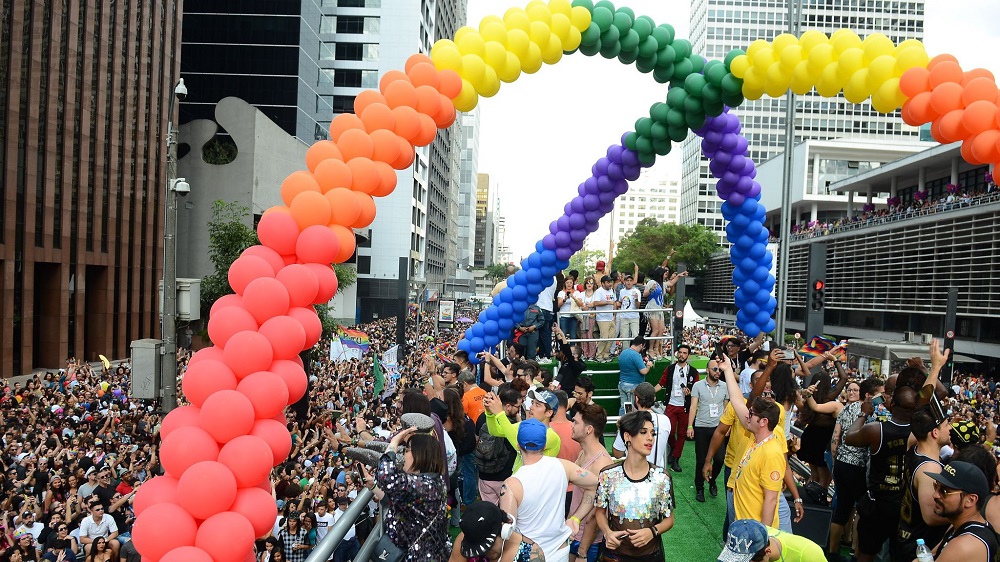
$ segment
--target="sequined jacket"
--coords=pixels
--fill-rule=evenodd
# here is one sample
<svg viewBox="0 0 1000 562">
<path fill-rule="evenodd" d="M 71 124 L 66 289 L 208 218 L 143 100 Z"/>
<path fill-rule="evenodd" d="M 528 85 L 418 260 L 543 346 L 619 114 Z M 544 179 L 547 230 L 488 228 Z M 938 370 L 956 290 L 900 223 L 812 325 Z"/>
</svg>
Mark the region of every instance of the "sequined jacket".
<svg viewBox="0 0 1000 562">
<path fill-rule="evenodd" d="M 449 541 L 446 512 L 447 487 L 442 475 L 429 473 L 411 474 L 404 472 L 396 452 L 390 451 L 381 457 L 375 476 L 377 484 L 383 491 L 385 531 L 395 546 L 408 551 L 407 562 L 440 562 L 449 558 L 451 549 Z"/>
</svg>

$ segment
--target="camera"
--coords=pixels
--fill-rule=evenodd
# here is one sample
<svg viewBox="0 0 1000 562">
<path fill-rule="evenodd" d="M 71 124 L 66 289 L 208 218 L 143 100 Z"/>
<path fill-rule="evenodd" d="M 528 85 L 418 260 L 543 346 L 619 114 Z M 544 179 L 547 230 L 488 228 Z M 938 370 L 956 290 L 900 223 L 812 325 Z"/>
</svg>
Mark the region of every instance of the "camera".
<svg viewBox="0 0 1000 562">
<path fill-rule="evenodd" d="M 190 185 L 185 178 L 178 178 L 173 181 L 172 190 L 178 194 L 182 196 L 189 194 L 191 189 Z"/>
</svg>

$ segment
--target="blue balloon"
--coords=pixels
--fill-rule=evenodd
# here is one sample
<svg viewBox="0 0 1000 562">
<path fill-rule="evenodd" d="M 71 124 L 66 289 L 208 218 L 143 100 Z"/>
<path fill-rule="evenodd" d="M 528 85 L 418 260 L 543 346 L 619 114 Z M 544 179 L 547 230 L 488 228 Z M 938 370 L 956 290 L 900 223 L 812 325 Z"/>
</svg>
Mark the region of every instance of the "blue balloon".
<svg viewBox="0 0 1000 562">
<path fill-rule="evenodd" d="M 505 287 L 507 288 L 502 289 L 498 296 L 502 304 L 508 304 L 513 301 L 514 296 L 513 291 L 510 287 Z"/>
<path fill-rule="evenodd" d="M 470 348 L 470 344 L 471 344 L 470 340 L 464 338 L 459 341 L 457 345 L 458 349 L 464 351 L 468 352 Z"/>
<path fill-rule="evenodd" d="M 770 318 L 770 314 L 766 311 L 759 311 L 754 317 L 754 323 L 758 325 L 758 326 L 766 324 Z"/>
<path fill-rule="evenodd" d="M 501 333 L 506 336 L 511 332 L 514 326 L 513 318 L 507 317 L 501 317 L 497 322 Z M 513 316 L 513 308 L 511 312 Z"/>
<path fill-rule="evenodd" d="M 732 281 L 735 286 L 741 286 L 747 279 L 745 272 L 739 269 L 734 269 L 732 276 Z"/>
<path fill-rule="evenodd" d="M 744 304 L 743 309 L 747 314 L 751 316 L 755 316 L 762 309 L 755 302 L 751 301 Z"/>
<path fill-rule="evenodd" d="M 776 323 L 774 319 L 769 319 L 763 326 L 762 324 L 761 330 L 768 333 L 773 332 L 776 328 Z"/>
<path fill-rule="evenodd" d="M 743 305 L 749 300 L 750 294 L 744 289 L 741 287 L 734 290 L 734 303 L 742 309 Z"/>
<path fill-rule="evenodd" d="M 528 264 L 528 269 L 536 269 L 542 266 L 541 256 L 540 253 L 533 253 L 528 256 L 527 260 Z"/>
<path fill-rule="evenodd" d="M 555 252 L 552 250 L 546 250 L 540 254 L 541 262 L 542 266 L 555 264 L 556 260 Z"/>
<path fill-rule="evenodd" d="M 484 342 L 486 346 L 490 348 L 496 346 L 501 340 L 500 336 L 495 334 L 492 335 L 488 334 L 484 338 Z"/>
<path fill-rule="evenodd" d="M 769 292 L 775 286 L 776 282 L 775 277 L 769 274 L 766 280 L 761 284 L 762 288 L 767 290 Z"/>
<path fill-rule="evenodd" d="M 753 244 L 754 240 L 747 236 L 740 236 L 735 242 L 736 245 L 739 246 L 744 253 L 749 251 Z"/>
<path fill-rule="evenodd" d="M 756 199 L 750 198 L 745 198 L 743 202 L 740 207 L 740 213 L 748 216 L 752 216 L 756 213 L 756 209 L 760 206 Z"/>
<path fill-rule="evenodd" d="M 513 307 L 508 303 L 507 302 L 500 304 L 497 308 L 497 320 L 504 318 L 510 318 L 513 313 Z"/>
<path fill-rule="evenodd" d="M 739 310 L 736 315 L 737 325 L 739 326 L 743 324 L 746 324 L 752 321 L 752 317 L 748 316 L 743 310 Z"/>
<path fill-rule="evenodd" d="M 748 224 L 746 228 L 746 232 L 750 237 L 757 238 L 760 234 L 763 229 L 763 225 L 759 221 L 751 220 L 744 215 L 739 215 L 742 217 L 746 217 Z"/>
<path fill-rule="evenodd" d="M 549 278 L 554 277 L 559 270 L 555 265 L 544 265 L 540 270 L 543 278 Z"/>
<path fill-rule="evenodd" d="M 763 258 L 767 251 L 766 245 L 760 244 L 754 244 L 749 251 L 748 256 L 755 260 L 759 260 Z"/>
<path fill-rule="evenodd" d="M 516 303 L 521 301 L 526 301 L 528 295 L 527 284 L 523 285 L 519 285 L 513 289 L 513 298 L 512 303 Z M 516 309 L 516 304 L 515 305 L 515 311 Z"/>
<path fill-rule="evenodd" d="M 753 296 L 753 299 L 758 305 L 762 310 L 766 310 L 765 306 L 769 301 L 771 297 L 772 299 L 770 292 L 772 288 L 763 288 Z"/>
<path fill-rule="evenodd" d="M 773 312 L 777 307 L 777 302 L 775 297 L 770 295 L 766 304 L 762 306 L 762 309 L 768 310 Z"/>
<path fill-rule="evenodd" d="M 471 339 L 470 348 L 470 359 L 474 354 L 473 352 L 477 353 L 484 350 L 486 347 L 484 339 L 481 337 L 475 337 Z"/>
<path fill-rule="evenodd" d="M 750 279 L 740 286 L 746 291 L 751 294 L 756 294 L 760 289 L 760 284 L 754 280 Z"/>
<path fill-rule="evenodd" d="M 475 338 L 481 338 L 485 334 L 483 324 L 477 323 L 470 328 L 470 332 L 473 337 L 473 342 Z M 478 348 L 481 349 L 481 346 Z"/>
<path fill-rule="evenodd" d="M 499 327 L 497 322 L 493 320 L 487 320 L 483 326 L 483 330 L 485 335 L 491 335 L 489 334 L 496 335 L 499 331 Z"/>
<path fill-rule="evenodd" d="M 541 253 L 545 251 L 545 247 L 542 241 L 540 240 L 536 243 L 535 248 L 537 252 Z"/>
<path fill-rule="evenodd" d="M 568 258 L 564 259 L 561 259 L 556 262 L 556 265 L 557 269 L 561 271 L 567 269 L 569 266 L 569 262 Z"/>
<path fill-rule="evenodd" d="M 529 295 L 533 295 L 537 297 L 537 296 L 545 287 L 540 283 L 529 283 L 527 288 Z"/>
<path fill-rule="evenodd" d="M 528 282 L 529 292 L 531 292 L 530 288 L 532 284 L 536 284 L 540 282 L 542 277 L 540 269 L 534 268 L 527 270 L 527 275 L 526 275 Z"/>
<path fill-rule="evenodd" d="M 753 322 L 748 322 L 738 326 L 742 330 L 750 337 L 755 337 L 760 334 L 761 331 L 758 325 Z"/>
</svg>

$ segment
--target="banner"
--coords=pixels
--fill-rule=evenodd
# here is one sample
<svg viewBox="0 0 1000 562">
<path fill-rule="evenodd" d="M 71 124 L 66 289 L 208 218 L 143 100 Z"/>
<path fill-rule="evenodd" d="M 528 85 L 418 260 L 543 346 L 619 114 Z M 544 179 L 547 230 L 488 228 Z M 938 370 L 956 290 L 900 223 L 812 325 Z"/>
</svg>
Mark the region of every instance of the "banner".
<svg viewBox="0 0 1000 562">
<path fill-rule="evenodd" d="M 379 384 L 378 380 L 380 376 L 383 380 L 383 385 L 386 392 L 394 392 L 400 377 L 398 366 L 397 354 L 399 348 L 398 343 L 383 353 L 381 359 L 381 368 L 376 368 L 375 372 L 376 376 L 375 391 L 375 395 L 380 395 Z"/>
<path fill-rule="evenodd" d="M 338 327 L 338 337 L 346 347 L 356 348 L 361 350 L 363 353 L 368 351 L 369 347 L 369 339 L 366 333 L 361 331 L 349 329 L 345 329 L 342 327 Z"/>
<path fill-rule="evenodd" d="M 338 335 L 332 340 L 330 348 L 330 359 L 336 362 L 347 361 L 353 359 L 361 359 L 364 353 L 368 351 L 369 347 L 369 339 L 366 333 L 357 330 L 345 329 L 341 327 L 338 330 Z"/>
<path fill-rule="evenodd" d="M 451 300 L 440 300 L 439 305 L 438 322 L 441 323 L 453 324 L 455 321 L 455 301 Z"/>
<path fill-rule="evenodd" d="M 817 336 L 800 348 L 800 352 L 807 360 L 818 356 L 830 351 L 834 351 L 838 346 L 834 341 L 818 336 Z"/>
</svg>

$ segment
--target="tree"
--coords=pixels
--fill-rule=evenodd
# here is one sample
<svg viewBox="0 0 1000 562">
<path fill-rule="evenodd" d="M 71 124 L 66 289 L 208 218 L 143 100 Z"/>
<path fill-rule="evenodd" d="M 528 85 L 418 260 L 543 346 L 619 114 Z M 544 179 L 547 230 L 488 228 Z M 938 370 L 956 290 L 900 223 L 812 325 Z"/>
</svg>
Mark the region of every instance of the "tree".
<svg viewBox="0 0 1000 562">
<path fill-rule="evenodd" d="M 605 259 L 605 253 L 600 250 L 592 250 L 582 249 L 574 254 L 570 259 L 567 271 L 576 270 L 581 274 L 581 281 L 583 276 L 596 270 L 596 261 Z"/>
<path fill-rule="evenodd" d="M 356 268 L 347 264 L 333 264 L 333 267 L 338 280 L 338 292 L 355 284 L 357 279 L 357 272 Z"/>
<path fill-rule="evenodd" d="M 209 255 L 214 267 L 214 273 L 205 277 L 201 285 L 201 297 L 202 317 L 207 318 L 211 305 L 222 296 L 233 293 L 228 281 L 228 271 L 233 262 L 249 247 L 259 243 L 255 231 L 244 221 L 250 217 L 249 208 L 236 202 L 228 202 L 217 200 L 213 202 L 212 217 L 208 224 L 209 242 Z"/>
<path fill-rule="evenodd" d="M 509 264 L 498 264 L 496 263 L 491 265 L 486 268 L 486 276 L 496 282 L 506 278 L 506 269 Z"/>
<path fill-rule="evenodd" d="M 620 271 L 631 271 L 633 262 L 638 264 L 640 272 L 645 273 L 662 263 L 672 249 L 677 251 L 671 259 L 671 266 L 684 261 L 689 271 L 696 272 L 704 268 L 709 258 L 718 251 L 717 237 L 703 225 L 678 225 L 671 223 L 660 223 L 654 218 L 648 217 L 641 220 L 630 234 L 620 241 L 617 254 L 613 258 L 613 267 Z"/>
</svg>

